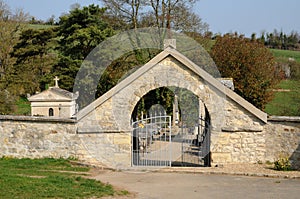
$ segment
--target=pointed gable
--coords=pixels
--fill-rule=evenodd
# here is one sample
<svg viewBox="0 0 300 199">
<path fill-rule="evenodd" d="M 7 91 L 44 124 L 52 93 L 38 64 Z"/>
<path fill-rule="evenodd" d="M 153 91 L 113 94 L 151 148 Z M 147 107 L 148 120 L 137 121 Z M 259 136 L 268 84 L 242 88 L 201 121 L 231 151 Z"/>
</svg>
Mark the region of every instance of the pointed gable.
<svg viewBox="0 0 300 199">
<path fill-rule="evenodd" d="M 169 46 L 164 50 L 143 66 L 130 75 L 106 93 L 86 107 L 80 111 L 79 111 L 77 115 L 78 121 L 94 110 L 94 108 L 99 106 L 106 101 L 112 97 L 117 93 L 126 87 L 130 85 L 133 81 L 137 79 L 142 75 L 146 73 L 153 67 L 165 59 L 169 56 L 173 57 L 174 59 L 178 61 L 194 73 L 200 77 L 205 80 L 205 82 L 216 89 L 227 97 L 228 97 L 246 110 L 265 123 L 267 122 L 267 114 L 258 109 L 233 91 L 225 86 L 218 80 L 202 69 L 190 60 L 187 57 L 180 53 L 175 49 Z"/>
<path fill-rule="evenodd" d="M 56 87 L 50 87 L 50 88 L 42 92 L 32 96 L 27 99 L 31 102 L 44 101 L 71 101 L 77 97 L 77 96 L 70 92 L 66 90 Z"/>
</svg>

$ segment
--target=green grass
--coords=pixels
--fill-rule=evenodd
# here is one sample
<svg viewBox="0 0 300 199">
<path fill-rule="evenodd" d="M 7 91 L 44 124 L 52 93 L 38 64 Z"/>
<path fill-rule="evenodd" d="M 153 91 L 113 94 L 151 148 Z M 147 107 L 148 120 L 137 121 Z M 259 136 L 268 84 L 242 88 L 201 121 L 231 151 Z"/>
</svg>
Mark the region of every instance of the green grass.
<svg viewBox="0 0 300 199">
<path fill-rule="evenodd" d="M 55 25 L 50 25 L 36 24 L 28 24 L 28 28 L 33 29 L 45 29 L 49 28 L 58 27 Z"/>
<path fill-rule="evenodd" d="M 265 110 L 269 115 L 290 116 L 300 116 L 300 80 L 283 80 L 278 84 L 278 89 L 285 89 L 285 91 L 276 91 L 275 94 L 274 98 L 271 102 L 267 104 Z"/>
<path fill-rule="evenodd" d="M 26 99 L 28 98 L 22 97 L 20 97 L 18 101 L 16 103 L 16 109 L 15 114 L 18 115 L 30 115 L 31 108 L 30 106 L 30 102 Z"/>
<path fill-rule="evenodd" d="M 121 191 L 115 191 L 111 185 L 102 183 L 102 182 L 91 179 L 87 179 L 84 172 L 90 171 L 88 167 L 73 166 L 70 161 L 63 159 L 54 159 L 50 158 L 40 159 L 13 159 L 3 157 L 5 158 L 0 158 L 0 198 L 89 198 L 119 195 L 125 195 L 129 193 L 123 190 Z"/>
<path fill-rule="evenodd" d="M 288 58 L 294 58 L 296 62 L 300 63 L 300 51 L 283 50 L 277 49 L 270 49 L 273 54 L 274 58 L 275 56 L 276 61 L 283 62 L 288 62 Z"/>
</svg>

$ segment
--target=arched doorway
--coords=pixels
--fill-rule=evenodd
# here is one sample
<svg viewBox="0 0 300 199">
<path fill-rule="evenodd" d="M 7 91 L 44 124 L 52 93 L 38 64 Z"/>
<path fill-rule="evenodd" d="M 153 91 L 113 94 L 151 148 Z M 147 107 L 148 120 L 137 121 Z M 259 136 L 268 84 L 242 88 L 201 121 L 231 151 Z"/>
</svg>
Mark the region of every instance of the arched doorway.
<svg viewBox="0 0 300 199">
<path fill-rule="evenodd" d="M 187 89 L 171 87 L 161 87 L 151 91 L 142 97 L 135 107 L 131 117 L 132 123 L 132 160 L 131 162 L 132 166 L 178 166 L 191 167 L 210 166 L 210 118 L 209 113 L 204 103 L 193 93 Z M 169 102 L 156 99 L 157 94 L 162 94 L 158 98 L 164 99 L 168 98 Z"/>
</svg>

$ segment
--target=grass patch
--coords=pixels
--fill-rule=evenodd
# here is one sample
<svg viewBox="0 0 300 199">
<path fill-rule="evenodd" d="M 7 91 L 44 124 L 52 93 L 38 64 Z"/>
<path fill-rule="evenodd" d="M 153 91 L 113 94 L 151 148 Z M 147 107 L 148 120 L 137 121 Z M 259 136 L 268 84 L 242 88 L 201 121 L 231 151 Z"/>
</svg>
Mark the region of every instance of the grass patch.
<svg viewBox="0 0 300 199">
<path fill-rule="evenodd" d="M 50 158 L 40 159 L 22 159 L 0 158 L 0 198 L 85 198 L 109 196 L 120 195 L 125 195 L 129 193 L 123 190 L 121 191 L 115 191 L 111 185 L 102 183 L 102 182 L 91 179 L 84 178 L 84 172 L 90 171 L 88 167 L 75 166 L 70 163 L 70 161 L 63 159 L 54 159 Z"/>
<path fill-rule="evenodd" d="M 276 61 L 280 62 L 284 62 L 284 63 L 288 62 L 288 58 L 294 58 L 296 62 L 300 63 L 300 51 L 283 50 L 277 49 L 270 49 L 273 54 L 274 58 L 275 56 Z"/>
<path fill-rule="evenodd" d="M 300 116 L 300 80 L 282 80 L 279 84 L 277 88 L 279 89 L 283 89 L 285 90 L 281 90 L 275 91 L 275 95 L 273 100 L 269 103 L 266 106 L 265 111 L 270 115 L 291 116 Z"/>
<path fill-rule="evenodd" d="M 28 24 L 28 26 L 27 27 L 31 29 L 38 29 L 38 30 L 42 29 L 46 29 L 50 28 L 59 27 L 55 25 L 51 25 L 37 24 Z"/>
<path fill-rule="evenodd" d="M 18 115 L 30 115 L 31 108 L 30 106 L 30 102 L 26 99 L 28 98 L 22 97 L 20 97 L 18 101 L 17 99 L 16 106 L 16 110 L 15 114 Z"/>
</svg>

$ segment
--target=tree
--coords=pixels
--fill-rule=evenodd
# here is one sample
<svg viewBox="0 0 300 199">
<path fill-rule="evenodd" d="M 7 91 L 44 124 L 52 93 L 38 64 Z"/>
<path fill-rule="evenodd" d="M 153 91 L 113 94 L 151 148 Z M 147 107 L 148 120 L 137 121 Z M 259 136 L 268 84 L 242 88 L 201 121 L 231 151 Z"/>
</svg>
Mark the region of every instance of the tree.
<svg viewBox="0 0 300 199">
<path fill-rule="evenodd" d="M 56 61 L 56 54 L 53 50 L 55 45 L 54 39 L 55 35 L 53 28 L 49 28 L 40 30 L 31 29 L 27 29 L 21 32 L 20 41 L 14 46 L 14 50 L 11 54 L 16 58 L 16 62 L 14 65 L 14 80 L 18 87 L 19 95 L 24 95 L 28 93 L 32 94 L 38 91 L 45 89 L 45 84 L 48 83 L 45 79 L 50 72 L 52 67 Z"/>
<path fill-rule="evenodd" d="M 270 51 L 259 41 L 252 41 L 242 36 L 227 34 L 222 37 L 218 37 L 216 42 L 211 51 L 211 55 L 223 77 L 233 77 L 236 92 L 258 108 L 264 109 L 266 103 L 271 100 L 272 94 L 271 90 L 277 82 L 277 78 L 275 74 L 274 59 Z"/>
<path fill-rule="evenodd" d="M 142 0 L 100 0 L 108 8 L 110 15 L 115 16 L 124 20 L 129 26 L 127 27 L 131 29 L 133 28 L 148 27 L 165 28 L 178 30 L 184 32 L 198 32 L 198 33 L 207 31 L 208 25 L 202 22 L 201 18 L 192 11 L 193 6 L 197 0 L 152 0 L 148 1 Z"/>
<path fill-rule="evenodd" d="M 113 30 L 105 20 L 104 14 L 107 9 L 94 5 L 90 5 L 82 8 L 75 7 L 69 14 L 60 17 L 59 26 L 57 29 L 57 35 L 59 39 L 58 43 L 59 59 L 58 64 L 54 66 L 53 73 L 57 75 L 61 79 L 60 83 L 61 87 L 71 91 L 73 87 L 75 77 L 80 67 L 82 62 L 89 53 L 101 42 L 106 38 L 111 36 L 115 33 Z"/>
<path fill-rule="evenodd" d="M 19 32 L 24 28 L 24 23 L 27 19 L 27 15 L 21 10 L 19 10 L 14 13 L 11 12 L 7 5 L 4 1 L 0 0 L 0 58 L 0 114 L 9 114 L 13 109 L 12 103 L 17 99 L 15 94 L 17 89 L 14 85 L 14 80 L 12 77 L 13 69 L 13 65 L 16 59 L 12 57 L 10 53 L 12 52 L 14 46 L 18 41 L 19 36 Z"/>
<path fill-rule="evenodd" d="M 102 0 L 102 1 L 107 8 L 108 8 L 111 15 L 116 16 L 119 18 L 120 18 L 128 23 L 130 29 L 134 28 L 134 29 L 138 28 L 138 18 L 140 14 L 140 9 L 141 11 L 142 7 L 146 5 L 146 1 L 144 0 Z"/>
<path fill-rule="evenodd" d="M 202 22 L 201 18 L 192 11 L 192 8 L 197 1 L 198 0 L 181 0 L 183 1 L 175 0 L 151 0 L 150 3 L 152 10 L 149 14 L 155 16 L 155 21 L 156 27 L 171 29 L 171 28 L 178 31 L 185 32 L 193 32 L 202 33 L 208 31 L 208 24 Z"/>
</svg>

